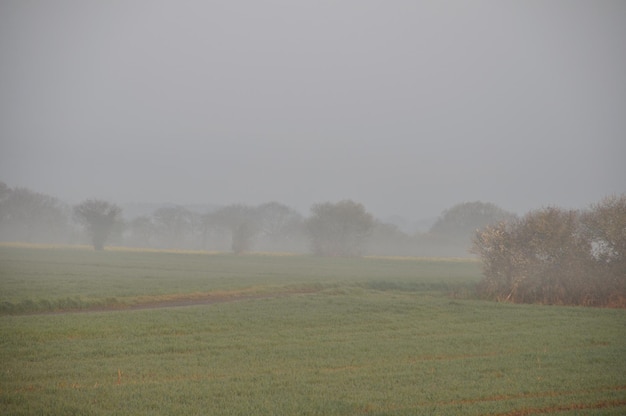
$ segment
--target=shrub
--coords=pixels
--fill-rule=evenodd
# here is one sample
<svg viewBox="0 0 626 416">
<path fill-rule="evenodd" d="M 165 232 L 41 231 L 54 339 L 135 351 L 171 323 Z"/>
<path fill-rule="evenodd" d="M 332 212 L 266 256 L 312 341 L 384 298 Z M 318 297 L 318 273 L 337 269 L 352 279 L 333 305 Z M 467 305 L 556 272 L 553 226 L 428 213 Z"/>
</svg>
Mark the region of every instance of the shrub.
<svg viewBox="0 0 626 416">
<path fill-rule="evenodd" d="M 611 197 L 584 213 L 551 207 L 531 212 L 519 220 L 515 219 L 486 227 L 476 233 L 471 250 L 482 259 L 484 279 L 478 285 L 479 294 L 487 298 L 522 303 L 533 303 L 601 306 L 625 306 L 626 296 L 626 269 L 625 265 L 626 239 L 626 197 Z"/>
</svg>

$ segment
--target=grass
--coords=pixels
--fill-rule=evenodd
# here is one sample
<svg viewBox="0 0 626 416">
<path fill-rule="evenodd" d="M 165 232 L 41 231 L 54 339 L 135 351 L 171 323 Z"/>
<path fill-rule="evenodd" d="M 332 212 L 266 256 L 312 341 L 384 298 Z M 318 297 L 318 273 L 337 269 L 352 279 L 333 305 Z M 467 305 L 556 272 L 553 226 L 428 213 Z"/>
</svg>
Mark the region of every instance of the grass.
<svg viewBox="0 0 626 416">
<path fill-rule="evenodd" d="M 470 261 L 448 261 L 433 259 L 405 259 L 401 260 L 378 258 L 320 258 L 309 256 L 208 254 L 200 252 L 177 252 L 125 250 L 110 250 L 98 252 L 85 248 L 28 247 L 0 245 L 0 314 L 109 307 L 122 307 L 170 300 L 223 298 L 288 293 L 296 291 L 316 291 L 346 286 L 375 289 L 444 290 L 462 288 L 472 284 L 479 278 L 479 263 Z"/>
<path fill-rule="evenodd" d="M 243 256 L 185 254 L 151 257 L 153 253 L 107 252 L 14 248 L 0 248 L 2 300 L 63 298 L 63 285 L 74 288 L 71 297 L 135 299 L 145 293 L 154 294 L 247 290 L 287 293 L 288 288 L 308 286 L 318 289 L 310 292 L 176 308 L 29 315 L 7 314 L 0 316 L 0 413 L 9 415 L 42 414 L 106 415 L 110 414 L 329 415 L 519 415 L 542 414 L 575 415 L 622 415 L 626 410 L 626 313 L 622 310 L 502 304 L 450 297 L 445 288 L 477 279 L 476 263 L 423 260 L 355 259 L 317 259 L 304 256 Z M 14 281 L 6 295 L 7 261 L 12 271 L 38 287 L 36 296 Z M 157 275 L 159 264 L 171 266 L 154 280 L 155 287 L 141 283 L 143 275 Z M 82 278 L 64 278 L 63 271 L 84 270 Z M 112 288 L 97 280 L 119 282 Z M 55 270 L 45 275 L 46 265 Z"/>
</svg>

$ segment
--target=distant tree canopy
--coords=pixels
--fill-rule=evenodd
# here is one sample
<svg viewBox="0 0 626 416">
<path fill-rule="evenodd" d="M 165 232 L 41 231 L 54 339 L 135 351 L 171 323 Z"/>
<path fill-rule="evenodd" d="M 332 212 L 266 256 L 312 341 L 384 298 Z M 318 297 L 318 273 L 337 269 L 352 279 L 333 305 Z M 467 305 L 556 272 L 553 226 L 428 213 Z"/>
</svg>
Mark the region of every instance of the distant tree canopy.
<svg viewBox="0 0 626 416">
<path fill-rule="evenodd" d="M 482 259 L 484 275 L 478 289 L 481 294 L 487 297 L 501 300 L 524 303 L 565 304 L 597 306 L 626 306 L 626 195 L 619 197 L 609 197 L 585 212 L 570 211 L 552 207 L 530 212 L 520 219 L 489 226 L 477 232 L 473 244 L 473 250 Z"/>
<path fill-rule="evenodd" d="M 414 243 L 415 238 L 410 236 L 399 229 L 398 225 L 383 222 L 375 220 L 366 245 L 366 252 L 369 254 L 379 255 L 406 256 L 410 255 L 415 250 Z"/>
<path fill-rule="evenodd" d="M 419 249 L 422 255 L 464 257 L 470 254 L 472 239 L 476 231 L 490 224 L 495 224 L 501 221 L 515 219 L 515 214 L 506 211 L 492 203 L 476 201 L 457 204 L 443 211 L 441 215 L 426 233 L 416 235 L 415 240 L 419 245 Z"/>
<path fill-rule="evenodd" d="M 291 250 L 303 236 L 303 218 L 296 210 L 278 202 L 268 202 L 257 207 L 257 214 L 259 222 L 260 232 L 259 236 L 267 248 L 274 250 Z"/>
<path fill-rule="evenodd" d="M 195 215 L 184 207 L 176 205 L 177 206 L 167 206 L 159 208 L 153 213 L 152 218 L 153 231 L 161 245 L 165 246 L 184 247 L 186 239 L 193 234 L 195 226 Z M 145 226 L 148 224 L 134 224 L 138 226 L 141 225 Z"/>
<path fill-rule="evenodd" d="M 149 247 L 153 244 L 156 233 L 155 226 L 150 216 L 146 215 L 142 215 L 135 218 L 128 223 L 126 227 L 129 235 L 128 238 L 128 243 L 132 246 L 145 247 Z"/>
<path fill-rule="evenodd" d="M 34 192 L 24 188 L 16 188 L 12 189 L 0 181 L 0 235 L 2 239 L 7 240 L 31 242 L 52 242 L 59 239 L 63 240 L 67 238 L 68 232 L 68 222 L 67 207 L 58 200 L 50 196 Z"/>
<path fill-rule="evenodd" d="M 260 230 L 259 220 L 256 208 L 243 204 L 234 204 L 220 208 L 206 217 L 211 227 L 221 229 L 230 233 L 231 239 L 231 249 L 236 254 L 240 254 L 248 251 L 252 248 L 253 240 Z"/>
<path fill-rule="evenodd" d="M 302 226 L 303 220 L 300 214 L 292 208 L 277 202 L 269 202 L 256 206 L 251 206 L 243 204 L 234 204 L 223 207 L 205 216 L 205 226 L 208 233 L 224 233 L 230 237 L 230 248 L 236 254 L 241 254 L 252 250 L 253 246 L 261 244 L 265 250 L 292 250 L 297 240 L 302 238 Z"/>
<path fill-rule="evenodd" d="M 121 219 L 121 208 L 114 204 L 103 200 L 95 199 L 89 199 L 74 207 L 74 215 L 77 221 L 83 225 L 90 236 L 95 250 L 103 250 L 105 242 Z"/>
<path fill-rule="evenodd" d="M 458 238 L 470 241 L 474 233 L 478 230 L 490 224 L 494 224 L 499 222 L 514 219 L 515 215 L 502 209 L 495 204 L 476 201 L 457 204 L 443 212 L 439 218 L 430 229 L 430 233 L 451 238 Z"/>
<path fill-rule="evenodd" d="M 370 235 L 375 223 L 373 216 L 366 211 L 363 205 L 349 200 L 345 200 L 335 203 L 322 203 L 313 205 L 311 209 L 311 216 L 307 222 L 307 230 L 310 238 L 312 251 L 316 254 L 326 256 L 353 256 L 360 255 L 366 237 Z"/>
</svg>

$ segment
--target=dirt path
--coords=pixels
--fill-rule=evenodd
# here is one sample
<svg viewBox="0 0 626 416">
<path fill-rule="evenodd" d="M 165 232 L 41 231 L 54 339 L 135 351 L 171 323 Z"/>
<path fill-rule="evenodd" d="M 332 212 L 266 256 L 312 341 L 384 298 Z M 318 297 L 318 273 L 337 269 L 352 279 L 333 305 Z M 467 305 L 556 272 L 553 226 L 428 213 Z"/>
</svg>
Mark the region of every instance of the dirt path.
<svg viewBox="0 0 626 416">
<path fill-rule="evenodd" d="M 215 304 L 220 303 L 241 302 L 239 301 L 268 299 L 315 293 L 316 290 L 307 289 L 303 290 L 294 290 L 283 292 L 263 293 L 259 294 L 225 293 L 214 294 L 210 293 L 200 295 L 196 294 L 180 295 L 167 299 L 161 299 L 157 298 L 153 300 L 148 299 L 130 304 L 125 304 L 97 305 L 92 307 L 46 311 L 34 311 L 23 315 L 51 315 L 83 313 L 113 312 L 172 308 Z"/>
<path fill-rule="evenodd" d="M 134 310 L 157 309 L 192 306 L 203 305 L 207 305 L 219 303 L 238 302 L 238 301 L 266 299 L 290 296 L 299 293 L 273 293 L 271 294 L 244 295 L 225 297 L 216 297 L 198 298 L 180 299 L 168 301 L 159 301 L 135 304 L 116 310 Z"/>
</svg>

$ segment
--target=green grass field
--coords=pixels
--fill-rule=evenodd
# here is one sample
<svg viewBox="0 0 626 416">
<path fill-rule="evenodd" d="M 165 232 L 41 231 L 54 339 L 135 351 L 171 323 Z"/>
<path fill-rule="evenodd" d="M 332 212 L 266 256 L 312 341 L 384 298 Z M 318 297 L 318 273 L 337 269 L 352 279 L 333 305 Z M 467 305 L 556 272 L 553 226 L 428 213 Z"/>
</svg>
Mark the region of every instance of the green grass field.
<svg viewBox="0 0 626 416">
<path fill-rule="evenodd" d="M 626 413 L 626 310 L 500 304 L 471 299 L 470 288 L 480 277 L 480 266 L 477 262 L 424 259 L 328 259 L 305 256 L 232 255 L 111 250 L 99 253 L 81 249 L 0 246 L 0 363 L 0 414 L 107 415 L 111 414 L 252 415 L 622 415 Z M 202 303 L 194 306 L 159 308 L 190 299 Z M 152 307 L 148 309 L 132 309 L 139 305 Z"/>
</svg>

